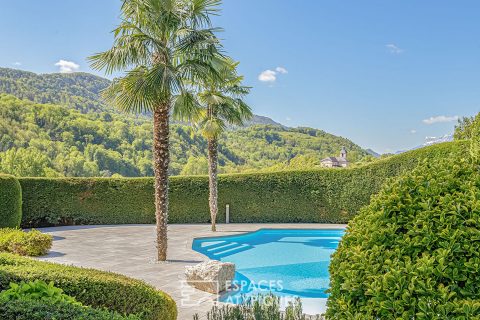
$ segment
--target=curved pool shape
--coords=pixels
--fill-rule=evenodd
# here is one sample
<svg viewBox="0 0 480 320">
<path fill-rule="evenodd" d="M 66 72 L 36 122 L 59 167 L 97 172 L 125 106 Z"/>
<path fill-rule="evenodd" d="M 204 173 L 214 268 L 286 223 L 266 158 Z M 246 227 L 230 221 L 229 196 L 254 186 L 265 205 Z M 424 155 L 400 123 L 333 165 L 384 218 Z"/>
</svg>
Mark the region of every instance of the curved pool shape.
<svg viewBox="0 0 480 320">
<path fill-rule="evenodd" d="M 345 230 L 268 229 L 261 229 L 255 232 L 224 237 L 198 238 L 193 241 L 193 250 L 201 253 L 214 260 L 235 263 L 236 267 L 235 283 L 239 284 L 239 289 L 230 292 L 220 297 L 220 301 L 238 303 L 242 301 L 242 297 L 255 296 L 271 292 L 287 301 L 294 297 L 300 297 L 305 307 L 305 311 L 312 314 L 325 311 L 326 290 L 329 286 L 329 275 L 328 268 L 331 255 L 336 249 Z"/>
</svg>

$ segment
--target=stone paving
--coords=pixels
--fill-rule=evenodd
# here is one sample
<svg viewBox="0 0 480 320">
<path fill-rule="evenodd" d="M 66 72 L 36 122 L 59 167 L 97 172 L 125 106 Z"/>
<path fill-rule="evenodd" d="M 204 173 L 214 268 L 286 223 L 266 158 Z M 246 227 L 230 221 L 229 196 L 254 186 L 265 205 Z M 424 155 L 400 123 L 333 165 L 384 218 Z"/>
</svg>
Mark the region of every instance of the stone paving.
<svg viewBox="0 0 480 320">
<path fill-rule="evenodd" d="M 215 301 L 216 297 L 184 285 L 184 272 L 185 266 L 191 266 L 209 259 L 192 250 L 192 239 L 199 237 L 220 236 L 255 231 L 262 228 L 317 229 L 323 229 L 344 228 L 344 225 L 310 224 L 224 224 L 218 226 L 216 233 L 211 232 L 208 225 L 169 225 L 169 249 L 167 262 L 155 262 L 155 226 L 151 225 L 93 226 L 80 226 L 45 228 L 40 231 L 54 235 L 53 247 L 49 254 L 38 259 L 64 264 L 92 268 L 119 273 L 142 280 L 169 294 L 177 303 L 179 315 L 177 319 L 186 320 L 193 319 L 194 314 L 198 313 L 202 319 Z"/>
</svg>

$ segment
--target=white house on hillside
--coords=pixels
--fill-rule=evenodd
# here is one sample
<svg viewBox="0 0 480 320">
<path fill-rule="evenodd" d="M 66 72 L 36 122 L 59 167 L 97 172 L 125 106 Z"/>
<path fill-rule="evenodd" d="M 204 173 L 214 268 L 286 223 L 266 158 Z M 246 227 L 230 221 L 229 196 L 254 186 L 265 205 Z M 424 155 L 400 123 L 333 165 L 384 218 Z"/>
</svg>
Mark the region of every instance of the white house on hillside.
<svg viewBox="0 0 480 320">
<path fill-rule="evenodd" d="M 350 164 L 349 163 L 347 159 L 347 152 L 345 148 L 346 147 L 342 147 L 339 157 L 329 157 L 322 160 L 321 159 L 321 163 L 322 167 L 332 168 L 339 167 L 346 167 Z"/>
</svg>

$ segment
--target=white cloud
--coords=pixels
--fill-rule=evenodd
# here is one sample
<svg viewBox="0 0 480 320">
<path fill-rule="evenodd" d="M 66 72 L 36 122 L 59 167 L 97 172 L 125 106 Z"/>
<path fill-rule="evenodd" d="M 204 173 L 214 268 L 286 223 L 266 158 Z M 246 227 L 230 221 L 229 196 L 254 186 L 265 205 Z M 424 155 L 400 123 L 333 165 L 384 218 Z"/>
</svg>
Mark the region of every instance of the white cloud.
<svg viewBox="0 0 480 320">
<path fill-rule="evenodd" d="M 71 61 L 61 60 L 60 60 L 54 65 L 59 67 L 59 71 L 62 73 L 70 73 L 78 71 L 78 70 L 80 67 L 79 65 Z"/>
<path fill-rule="evenodd" d="M 259 80 L 263 82 L 268 82 L 272 83 L 276 81 L 279 74 L 287 74 L 288 72 L 288 70 L 286 68 L 282 67 L 276 67 L 275 70 L 272 70 L 268 69 L 260 73 L 260 74 L 258 77 Z"/>
<path fill-rule="evenodd" d="M 287 121 L 291 121 L 291 118 L 290 117 L 286 117 L 285 120 Z"/>
<path fill-rule="evenodd" d="M 411 134 L 416 134 L 417 132 L 417 130 L 413 129 L 411 130 L 410 131 Z"/>
<path fill-rule="evenodd" d="M 16 66 L 20 66 L 23 64 L 20 62 L 14 62 L 13 65 Z"/>
<path fill-rule="evenodd" d="M 438 123 L 444 123 L 456 121 L 459 119 L 459 116 L 455 115 L 456 116 L 449 116 L 439 115 L 441 116 L 436 116 L 428 118 L 423 120 L 423 123 L 430 125 Z"/>
<path fill-rule="evenodd" d="M 277 74 L 275 71 L 271 70 L 266 70 L 259 74 L 259 76 L 258 79 L 263 82 L 275 82 L 277 78 L 276 76 Z"/>
<path fill-rule="evenodd" d="M 384 46 L 387 48 L 390 53 L 395 54 L 400 54 L 404 52 L 406 50 L 401 49 L 401 48 L 394 44 L 388 44 Z"/>
</svg>

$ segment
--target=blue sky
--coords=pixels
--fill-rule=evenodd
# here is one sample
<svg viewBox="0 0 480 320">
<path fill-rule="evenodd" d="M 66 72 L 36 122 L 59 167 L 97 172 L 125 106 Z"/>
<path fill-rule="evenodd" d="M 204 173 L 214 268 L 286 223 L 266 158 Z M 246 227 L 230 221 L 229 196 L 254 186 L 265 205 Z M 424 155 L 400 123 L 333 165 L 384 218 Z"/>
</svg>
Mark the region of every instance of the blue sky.
<svg viewBox="0 0 480 320">
<path fill-rule="evenodd" d="M 256 113 L 270 117 L 289 126 L 308 126 L 346 137 L 366 148 L 372 148 L 379 152 L 388 152 L 410 148 L 423 143 L 426 136 L 441 136 L 452 132 L 458 116 L 473 115 L 480 111 L 480 0 L 452 0 L 327 0 L 224 0 L 222 16 L 214 18 L 215 24 L 226 29 L 220 35 L 229 54 L 241 62 L 240 70 L 253 90 L 248 100 Z M 111 31 L 118 23 L 120 1 L 108 0 L 42 0 L 0 0 L 0 66 L 18 68 L 40 73 L 64 71 L 91 71 L 85 58 L 93 53 L 107 49 L 112 43 Z"/>
</svg>

